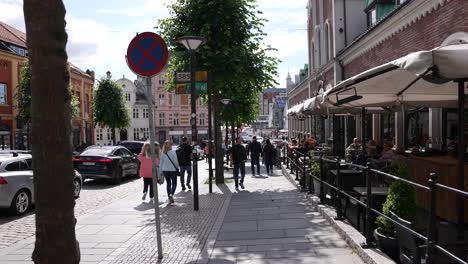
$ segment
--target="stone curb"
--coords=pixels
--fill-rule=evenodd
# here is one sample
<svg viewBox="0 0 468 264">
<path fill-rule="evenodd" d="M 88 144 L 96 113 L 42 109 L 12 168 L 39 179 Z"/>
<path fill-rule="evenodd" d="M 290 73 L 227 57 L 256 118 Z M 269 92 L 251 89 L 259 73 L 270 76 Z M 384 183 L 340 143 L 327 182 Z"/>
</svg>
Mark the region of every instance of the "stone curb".
<svg viewBox="0 0 468 264">
<path fill-rule="evenodd" d="M 308 195 L 304 193 L 304 197 L 308 198 L 312 205 L 316 207 L 320 213 L 332 226 L 338 233 L 347 243 L 360 257 L 366 264 L 397 264 L 379 250 L 375 248 L 366 249 L 361 246 L 366 240 L 364 236 L 355 229 L 351 225 L 344 221 L 335 220 L 336 214 L 335 209 L 328 205 L 321 205 L 318 197 L 314 195 Z M 282 164 L 282 170 L 283 174 L 290 182 L 294 184 L 299 191 L 300 189 L 299 185 L 290 174 L 286 168 Z"/>
</svg>

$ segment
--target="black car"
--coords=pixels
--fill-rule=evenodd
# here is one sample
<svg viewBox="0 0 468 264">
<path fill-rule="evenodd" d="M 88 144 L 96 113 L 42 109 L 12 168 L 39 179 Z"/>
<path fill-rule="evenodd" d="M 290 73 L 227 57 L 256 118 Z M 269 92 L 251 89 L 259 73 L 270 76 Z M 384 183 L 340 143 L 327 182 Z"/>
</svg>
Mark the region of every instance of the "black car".
<svg viewBox="0 0 468 264">
<path fill-rule="evenodd" d="M 137 155 L 140 153 L 143 146 L 146 141 L 123 141 L 118 144 L 118 145 L 126 147 L 129 150 L 133 153 Z M 157 142 L 154 143 L 158 146 L 159 146 L 159 143 Z"/>
<path fill-rule="evenodd" d="M 107 179 L 111 180 L 113 184 L 119 184 L 124 176 L 138 176 L 139 172 L 139 165 L 140 163 L 136 155 L 135 155 L 126 148 L 122 146 L 92 146 L 88 148 L 78 156 L 73 159 L 75 169 L 82 175 L 83 179 Z"/>
</svg>

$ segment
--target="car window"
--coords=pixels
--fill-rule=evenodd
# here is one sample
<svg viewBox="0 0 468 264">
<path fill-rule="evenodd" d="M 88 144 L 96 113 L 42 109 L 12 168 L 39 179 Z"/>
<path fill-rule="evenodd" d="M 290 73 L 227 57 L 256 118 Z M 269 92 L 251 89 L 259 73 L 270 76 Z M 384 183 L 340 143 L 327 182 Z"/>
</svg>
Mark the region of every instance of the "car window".
<svg viewBox="0 0 468 264">
<path fill-rule="evenodd" d="M 5 168 L 6 171 L 19 171 L 20 169 L 20 162 L 18 161 L 14 162 L 13 162 L 7 165 Z"/>
<path fill-rule="evenodd" d="M 25 161 L 30 169 L 32 170 L 33 166 L 32 168 L 32 159 L 26 159 Z"/>
<path fill-rule="evenodd" d="M 84 156 L 104 156 L 109 155 L 112 151 L 114 149 L 106 148 L 91 148 L 86 150 L 79 155 Z"/>
<path fill-rule="evenodd" d="M 22 160 L 18 162 L 20 163 L 20 169 L 21 171 L 32 170 L 32 167 L 28 164 L 26 160 Z M 29 164 L 32 164 L 32 160 L 31 158 L 31 163 Z"/>
<path fill-rule="evenodd" d="M 113 154 L 115 156 L 123 156 L 123 154 L 122 149 L 120 149 L 116 150 Z"/>
<path fill-rule="evenodd" d="M 133 155 L 130 151 L 125 149 L 121 149 L 121 151 L 122 151 L 124 156 L 127 157 L 132 157 Z"/>
</svg>

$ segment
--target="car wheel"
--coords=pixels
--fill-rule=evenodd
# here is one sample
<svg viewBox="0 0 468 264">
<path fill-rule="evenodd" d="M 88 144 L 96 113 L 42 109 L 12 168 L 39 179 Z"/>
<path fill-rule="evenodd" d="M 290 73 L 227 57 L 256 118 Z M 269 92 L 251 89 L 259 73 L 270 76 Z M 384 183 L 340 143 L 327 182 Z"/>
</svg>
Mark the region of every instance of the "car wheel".
<svg viewBox="0 0 468 264">
<path fill-rule="evenodd" d="M 10 209 L 15 215 L 22 215 L 27 212 L 31 204 L 31 202 L 30 195 L 28 191 L 24 189 L 18 191 L 14 197 Z"/>
<path fill-rule="evenodd" d="M 73 184 L 74 182 L 74 198 L 77 199 L 80 195 L 82 187 L 82 184 L 80 180 L 78 179 L 74 179 Z"/>
<path fill-rule="evenodd" d="M 117 185 L 121 183 L 122 179 L 122 168 L 120 166 L 116 169 L 115 170 L 113 176 L 112 183 L 115 185 Z"/>
</svg>

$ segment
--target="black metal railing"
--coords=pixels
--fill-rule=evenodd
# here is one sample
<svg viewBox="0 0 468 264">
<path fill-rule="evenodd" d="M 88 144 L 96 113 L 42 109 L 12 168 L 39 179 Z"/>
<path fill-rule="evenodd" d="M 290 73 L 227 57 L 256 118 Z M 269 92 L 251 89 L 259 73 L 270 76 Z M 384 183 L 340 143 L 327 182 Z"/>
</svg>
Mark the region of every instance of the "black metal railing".
<svg viewBox="0 0 468 264">
<path fill-rule="evenodd" d="M 342 201 L 343 197 L 349 199 L 365 209 L 365 222 L 364 235 L 366 239 L 365 247 L 370 247 L 374 246 L 374 238 L 372 228 L 373 215 L 382 217 L 425 242 L 426 248 L 426 263 L 436 263 L 436 257 L 441 254 L 456 263 L 464 264 L 468 264 L 464 259 L 464 254 L 457 256 L 443 247 L 444 245 L 438 244 L 437 227 L 437 223 L 438 219 L 436 214 L 437 204 L 437 195 L 440 190 L 444 190 L 466 198 L 468 198 L 468 192 L 438 183 L 438 175 L 434 173 L 429 174 L 428 186 L 424 185 L 384 172 L 371 168 L 369 163 L 365 166 L 343 162 L 338 158 L 332 159 L 324 158 L 322 153 L 318 158 L 312 158 L 294 149 L 292 150 L 286 150 L 286 157 L 285 162 L 287 167 L 295 176 L 300 185 L 302 191 L 308 190 L 309 193 L 314 193 L 314 186 L 311 181 L 315 180 L 319 182 L 319 197 L 321 203 L 326 203 L 326 198 L 325 187 L 329 188 L 330 192 L 330 199 L 336 210 L 337 220 L 344 220 L 343 214 Z M 429 220 L 426 237 L 411 228 L 405 226 L 395 220 L 372 207 L 372 186 L 376 183 L 374 179 L 379 176 L 402 182 L 429 193 Z M 343 180 L 341 170 L 342 166 L 350 167 L 362 172 L 365 179 L 366 195 L 366 201 L 364 202 L 346 192 L 343 188 Z M 325 178 L 326 172 L 325 165 L 329 168 L 334 166 L 336 170 L 336 177 L 334 182 L 328 182 Z M 318 161 L 320 166 L 320 171 L 319 175 L 313 175 L 310 171 L 312 160 Z M 457 244 L 463 245 L 464 241 Z"/>
</svg>

